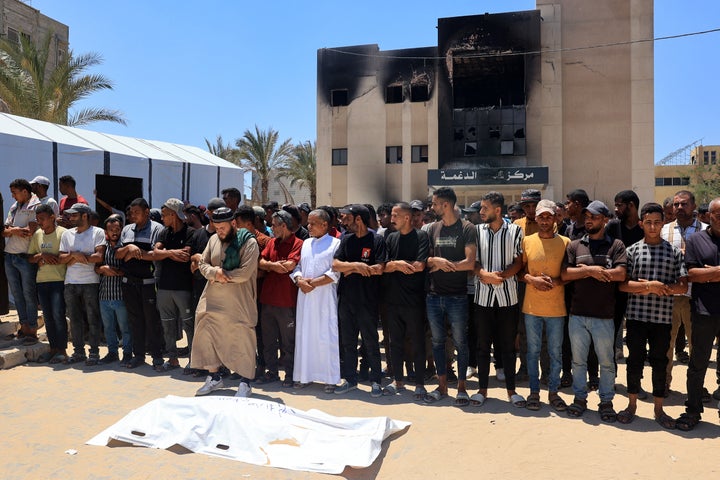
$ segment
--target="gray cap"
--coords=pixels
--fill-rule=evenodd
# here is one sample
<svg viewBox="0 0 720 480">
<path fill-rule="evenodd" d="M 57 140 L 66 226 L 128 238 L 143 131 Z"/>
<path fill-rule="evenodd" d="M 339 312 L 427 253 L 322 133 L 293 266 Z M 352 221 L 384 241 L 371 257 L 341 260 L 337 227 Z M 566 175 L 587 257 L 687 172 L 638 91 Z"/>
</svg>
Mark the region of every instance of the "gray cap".
<svg viewBox="0 0 720 480">
<path fill-rule="evenodd" d="M 90 207 L 86 204 L 82 203 L 74 203 L 70 209 L 65 210 L 65 213 L 74 214 L 78 213 L 81 214 L 85 213 L 88 214 L 92 211 Z"/>
<path fill-rule="evenodd" d="M 39 184 L 43 185 L 48 186 L 50 185 L 50 181 L 47 177 L 41 176 L 37 176 L 28 183 L 33 184 Z"/>
<path fill-rule="evenodd" d="M 601 201 L 597 200 L 591 202 L 587 207 L 583 209 L 583 213 L 587 211 L 594 215 L 602 215 L 608 217 L 610 216 L 610 212 L 607 206 Z"/>
<path fill-rule="evenodd" d="M 180 200 L 176 198 L 169 198 L 162 206 L 162 208 L 166 208 L 174 212 L 178 217 L 181 221 L 185 221 L 186 217 L 184 213 L 184 203 Z"/>
<path fill-rule="evenodd" d="M 425 209 L 425 203 L 420 200 L 411 200 L 410 205 L 413 210 L 417 210 L 422 211 Z"/>
</svg>

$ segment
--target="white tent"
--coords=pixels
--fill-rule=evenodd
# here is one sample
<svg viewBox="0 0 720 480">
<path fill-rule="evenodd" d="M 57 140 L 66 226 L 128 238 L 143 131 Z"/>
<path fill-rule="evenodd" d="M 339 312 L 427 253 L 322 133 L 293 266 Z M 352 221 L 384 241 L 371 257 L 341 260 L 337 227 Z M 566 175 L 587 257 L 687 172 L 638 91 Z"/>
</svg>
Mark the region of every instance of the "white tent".
<svg viewBox="0 0 720 480">
<path fill-rule="evenodd" d="M 99 197 L 119 208 L 125 206 L 120 204 L 140 194 L 153 207 L 160 207 L 168 198 L 176 197 L 196 205 L 205 204 L 210 198 L 219 196 L 221 190 L 232 186 L 243 192 L 243 170 L 231 163 L 196 147 L 107 134 L 0 113 L 0 187 L 4 193 L 6 208 L 12 201 L 9 197 L 8 185 L 13 179 L 22 178 L 29 180 L 38 175 L 49 177 L 51 184 L 47 194 L 59 200 L 58 180 L 61 176 L 70 175 L 77 181 L 77 191 L 89 201 L 91 207 L 96 208 L 93 190 L 97 188 Z"/>
</svg>

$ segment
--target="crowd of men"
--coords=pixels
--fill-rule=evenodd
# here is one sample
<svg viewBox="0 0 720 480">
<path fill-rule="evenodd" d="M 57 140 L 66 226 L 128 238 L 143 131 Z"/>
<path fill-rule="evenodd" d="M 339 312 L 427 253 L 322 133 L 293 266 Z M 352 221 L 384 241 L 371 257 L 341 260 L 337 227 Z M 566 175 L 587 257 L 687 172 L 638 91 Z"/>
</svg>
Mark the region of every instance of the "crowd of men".
<svg viewBox="0 0 720 480">
<path fill-rule="evenodd" d="M 38 301 L 42 309 L 50 350 L 38 360 L 51 363 L 118 364 L 131 369 L 146 365 L 146 354 L 158 372 L 181 368 L 183 373 L 206 377 L 196 396 L 222 389 L 229 374 L 239 381 L 237 396 L 250 396 L 252 386 L 280 382 L 284 388 L 304 388 L 313 383 L 322 383 L 324 393 L 342 395 L 368 380 L 372 397 L 401 395 L 413 383 L 413 400 L 432 404 L 449 396 L 449 385 L 457 385 L 453 405 L 479 407 L 487 400 L 491 360 L 511 406 L 535 411 L 541 409 L 541 384 L 547 385 L 547 404 L 576 418 L 586 412 L 589 391 L 598 390 L 600 419 L 628 424 L 635 418 L 638 400 L 647 396 L 640 386 L 646 360 L 650 365 L 655 419 L 663 428 L 689 430 L 699 423 L 704 403 L 720 398 L 720 388 L 711 395 L 703 386 L 713 344 L 720 332 L 720 198 L 699 213 L 692 192 L 681 190 L 663 204 L 642 204 L 633 191 L 621 191 L 615 196 L 614 212 L 579 189 L 568 193 L 564 202 L 542 199 L 540 190 L 523 191 L 519 204 L 507 209 L 502 193 L 489 192 L 466 208 L 458 209 L 455 191 L 439 187 L 427 202 L 417 200 L 377 206 L 353 204 L 340 208 L 270 203 L 258 208 L 240 204 L 240 191 L 229 187 L 201 208 L 171 197 L 154 213 L 143 198 L 137 198 L 123 212 L 114 208 L 103 224 L 76 190 L 72 176 L 60 177 L 61 202 L 47 196 L 48 178 L 38 176 L 31 181 L 16 179 L 9 186 L 14 201 L 4 224 L 4 269 L 21 324 L 17 340 L 28 345 L 38 342 Z M 688 365 L 686 412 L 674 420 L 662 408 L 671 386 L 674 356 Z M 627 406 L 617 413 L 614 407 L 617 361 L 623 357 L 623 332 L 627 347 Z M 559 389 L 572 387 L 573 399 L 569 405 L 558 395 Z M 387 369 L 382 370 L 379 325 L 382 329 Z M 529 381 L 528 398 L 518 393 L 517 382 Z M 477 375 L 478 392 L 468 393 L 468 378 Z M 99 347 L 103 337 L 109 352 L 101 359 Z M 437 387 L 429 392 L 424 385 L 437 377 Z M 185 335 L 187 353 L 176 345 Z M 67 351 L 69 317 L 72 352 Z M 179 358 L 187 354 L 189 362 L 182 368 Z M 687 336 L 690 355 L 683 352 Z"/>
</svg>

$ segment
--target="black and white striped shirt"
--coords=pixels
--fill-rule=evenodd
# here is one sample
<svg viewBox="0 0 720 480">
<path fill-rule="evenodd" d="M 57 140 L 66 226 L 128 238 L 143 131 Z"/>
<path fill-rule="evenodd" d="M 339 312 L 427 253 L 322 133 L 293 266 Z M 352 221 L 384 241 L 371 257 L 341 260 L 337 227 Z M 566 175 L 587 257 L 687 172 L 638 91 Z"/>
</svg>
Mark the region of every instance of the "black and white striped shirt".
<svg viewBox="0 0 720 480">
<path fill-rule="evenodd" d="M 104 301 L 123 300 L 122 289 L 122 276 L 112 276 L 100 275 L 100 285 L 99 300 Z M 103 264 L 115 268 L 120 268 L 122 264 L 121 260 L 116 259 L 115 255 L 115 251 L 112 245 L 106 241 L 106 246 Z"/>
<path fill-rule="evenodd" d="M 493 232 L 486 223 L 477 226 L 477 261 L 482 269 L 489 272 L 502 271 L 513 263 L 515 258 L 522 255 L 522 243 L 523 233 L 521 228 L 517 225 L 504 222 L 498 232 Z M 518 285 L 516 275 L 504 280 L 502 284 L 496 285 L 487 285 L 477 279 L 474 302 L 482 307 L 491 307 L 496 305 L 502 307 L 512 306 L 518 304 Z"/>
</svg>

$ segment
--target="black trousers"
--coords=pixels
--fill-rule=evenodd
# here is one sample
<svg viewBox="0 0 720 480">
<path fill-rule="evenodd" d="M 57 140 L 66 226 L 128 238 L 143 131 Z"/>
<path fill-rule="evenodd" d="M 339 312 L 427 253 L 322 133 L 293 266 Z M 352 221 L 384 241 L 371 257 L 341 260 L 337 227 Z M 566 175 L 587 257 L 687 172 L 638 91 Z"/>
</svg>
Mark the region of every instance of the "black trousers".
<svg viewBox="0 0 720 480">
<path fill-rule="evenodd" d="M 483 307 L 478 305 L 473 311 L 473 321 L 476 325 L 477 339 L 478 380 L 480 389 L 486 389 L 488 385 L 490 358 L 490 347 L 493 340 L 501 349 L 505 375 L 506 389 L 515 390 L 516 357 L 515 340 L 517 332 L 519 309 L 518 305 L 503 307 Z"/>
<path fill-rule="evenodd" d="M 688 398 L 685 403 L 687 413 L 699 414 L 703 412 L 702 396 L 706 371 L 708 367 L 714 340 L 720 333 L 720 315 L 704 315 L 693 312 L 691 316 L 692 334 L 692 348 L 690 354 L 690 359 L 687 372 L 687 390 Z"/>
<path fill-rule="evenodd" d="M 382 379 L 378 329 L 378 310 L 368 305 L 339 300 L 338 313 L 340 330 L 342 359 L 341 368 L 341 376 L 350 383 L 357 384 L 358 344 L 358 335 L 360 335 L 365 348 L 370 374 L 370 381 L 380 383 Z"/>
<path fill-rule="evenodd" d="M 393 376 L 396 381 L 403 381 L 403 360 L 405 352 L 405 338 L 410 337 L 410 343 L 413 354 L 413 361 L 415 373 L 416 385 L 424 385 L 426 351 L 425 353 L 425 309 L 423 305 L 417 307 L 386 304 L 384 319 L 387 323 L 389 331 L 390 351 L 390 356 L 393 366 Z"/>
<path fill-rule="evenodd" d="M 627 393 L 632 394 L 639 394 L 640 386 L 645 360 L 649 360 L 652 371 L 652 393 L 654 397 L 663 397 L 666 383 L 666 372 L 668 360 L 667 353 L 670 343 L 670 336 L 672 325 L 637 321 L 628 319 L 626 323 L 627 333 L 627 345 L 629 353 L 627 360 Z M 649 353 L 646 347 L 649 343 Z"/>
<path fill-rule="evenodd" d="M 140 282 L 129 281 L 122 285 L 123 294 L 129 318 L 133 343 L 133 353 L 135 357 L 144 358 L 147 344 L 147 350 L 153 359 L 162 358 L 163 331 L 156 303 L 156 292 L 154 284 L 144 284 Z"/>
</svg>

